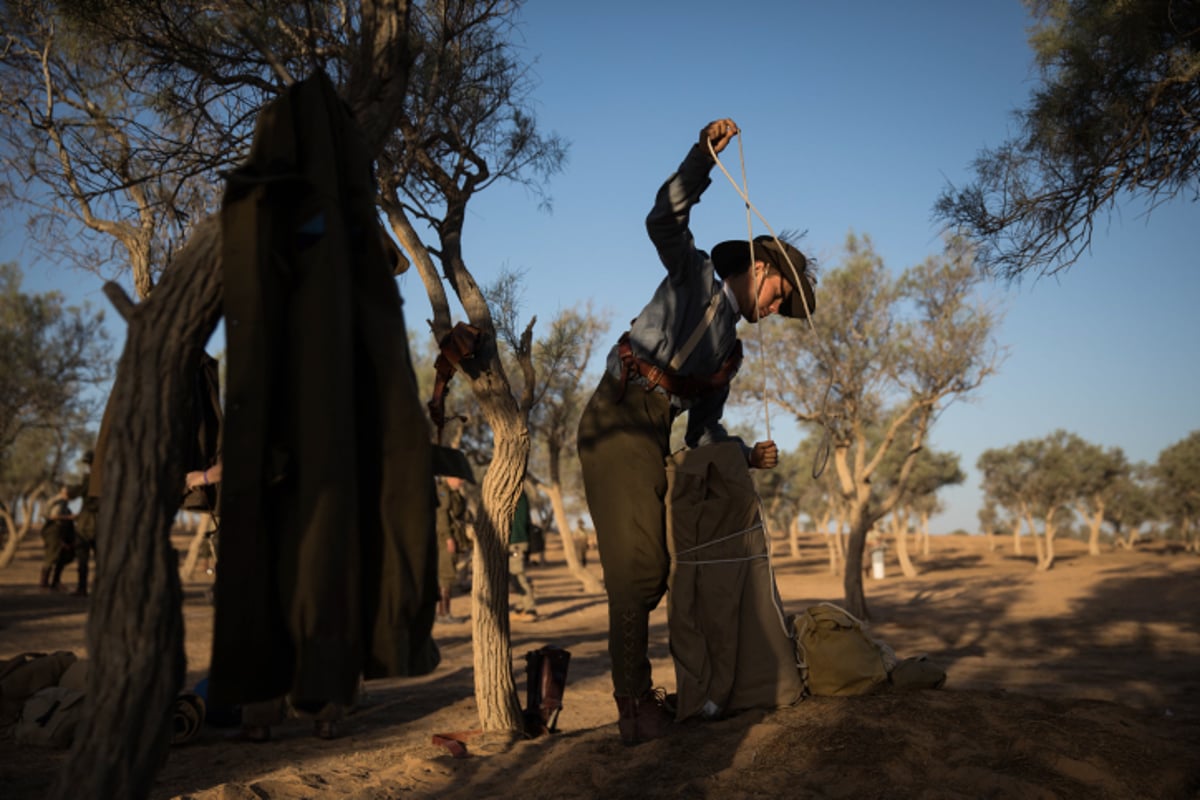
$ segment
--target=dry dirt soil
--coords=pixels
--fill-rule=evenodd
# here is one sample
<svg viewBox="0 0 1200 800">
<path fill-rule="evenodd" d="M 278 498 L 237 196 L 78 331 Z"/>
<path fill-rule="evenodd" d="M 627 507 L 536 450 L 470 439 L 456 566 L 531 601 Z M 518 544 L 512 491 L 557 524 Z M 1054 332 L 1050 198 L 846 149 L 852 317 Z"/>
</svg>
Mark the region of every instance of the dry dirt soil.
<svg viewBox="0 0 1200 800">
<path fill-rule="evenodd" d="M 1017 556 L 1007 540 L 993 553 L 981 537 L 935 537 L 932 555 L 918 560 L 919 577 L 903 578 L 890 560 L 886 578 L 865 580 L 873 631 L 902 657 L 925 654 L 948 671 L 944 689 L 846 698 L 810 698 L 788 708 L 746 712 L 722 721 L 679 723 L 669 737 L 630 748 L 619 744 L 605 650 L 606 607 L 603 596 L 585 595 L 568 574 L 552 540 L 545 565 L 531 567 L 543 619 L 512 622 L 517 693 L 524 699 L 524 653 L 550 643 L 572 653 L 558 733 L 515 743 L 490 734 L 469 738 L 463 759 L 433 743 L 433 735 L 477 728 L 469 623 L 436 627 L 443 663 L 428 677 L 367 682 L 365 696 L 334 741 L 315 738 L 309 720 L 290 719 L 264 744 L 233 743 L 227 729 L 206 726 L 192 742 L 171 748 L 151 797 L 238 800 L 441 798 L 1022 798 L 1200 798 L 1200 559 L 1157 544 L 1090 557 L 1078 543 L 1061 542 L 1055 569 L 1036 573 L 1031 552 Z M 41 541 L 34 533 L 23 543 L 15 563 L 0 573 L 0 659 L 31 651 L 70 650 L 86 658 L 84 631 L 88 600 L 36 588 Z M 799 557 L 775 556 L 776 582 L 788 612 L 842 597 L 840 578 L 829 575 L 823 543 L 813 536 Z M 16 745 L 8 734 L 0 740 L 0 799 L 42 798 L 68 753 Z M 204 596 L 211 579 L 201 575 L 184 585 L 189 687 L 206 673 L 213 613 Z M 665 604 L 651 617 L 655 680 L 671 691 L 675 679 L 667 646 Z M 454 598 L 455 614 L 469 611 L 470 597 Z"/>
</svg>

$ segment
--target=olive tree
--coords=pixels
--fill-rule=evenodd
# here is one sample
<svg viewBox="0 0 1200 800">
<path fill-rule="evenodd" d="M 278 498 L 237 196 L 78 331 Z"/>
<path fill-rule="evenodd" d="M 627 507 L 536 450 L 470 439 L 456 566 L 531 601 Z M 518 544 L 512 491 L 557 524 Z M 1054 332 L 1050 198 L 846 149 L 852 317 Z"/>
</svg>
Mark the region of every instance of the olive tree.
<svg viewBox="0 0 1200 800">
<path fill-rule="evenodd" d="M 115 284 L 108 287 L 109 296 L 128 323 L 128 333 L 105 417 L 125 435 L 112 438 L 104 465 L 98 533 L 104 539 L 87 631 L 91 666 L 85 711 L 71 754 L 53 789 L 53 797 L 145 797 L 166 753 L 172 703 L 183 679 L 181 596 L 176 555 L 167 536 L 178 509 L 184 468 L 181 459 L 189 437 L 190 391 L 203 349 L 221 312 L 220 225 L 214 217 L 203 217 L 190 226 L 188 242 L 165 253 L 160 279 L 150 296 L 135 306 Z M 407 2 L 366 2 L 339 10 L 320 3 L 277 3 L 223 7 L 185 2 L 164 5 L 154 2 L 94 3 L 83 1 L 62 4 L 86 24 L 97 53 L 137 53 L 130 61 L 142 87 L 154 87 L 160 104 L 190 103 L 190 112 L 163 111 L 165 118 L 199 120 L 219 131 L 217 139 L 230 157 L 240 159 L 257 109 L 300 76 L 328 66 L 363 130 L 371 152 L 378 152 L 394 125 L 407 89 L 410 37 Z M 153 127 L 152 108 L 146 108 L 136 119 Z M 210 140 L 194 138 L 185 142 L 204 150 Z"/>
<path fill-rule="evenodd" d="M 1017 529 L 1024 520 L 1035 543 L 1037 570 L 1042 571 L 1052 569 L 1055 558 L 1055 537 L 1064 524 L 1068 523 L 1081 502 L 1084 508 L 1095 508 L 1097 487 L 1103 482 L 1091 462 L 1104 454 L 1075 434 L 1060 429 L 1042 438 L 1025 440 L 1007 448 L 990 449 L 981 455 L 978 464 L 983 473 L 986 499 L 1008 509 L 1015 519 L 1014 536 L 1019 536 Z"/>
<path fill-rule="evenodd" d="M 534 361 L 539 379 L 539 390 L 534 399 L 530 424 L 536 453 L 545 468 L 545 479 L 538 482 L 538 487 L 549 499 L 570 574 L 579 581 L 584 592 L 594 594 L 604 593 L 602 582 L 580 561 L 566 505 L 565 490 L 569 484 L 579 488 L 578 460 L 572 457 L 576 438 L 574 434 L 588 396 L 585 380 L 587 366 L 599 337 L 608 329 L 608 319 L 593 310 L 589 304 L 580 309 L 563 309 L 551 320 L 547 333 L 534 342 Z"/>
<path fill-rule="evenodd" d="M 60 292 L 28 293 L 22 289 L 22 273 L 15 263 L 0 264 L 0 468 L 0 512 L 4 535 L 0 547 L 0 567 L 10 564 L 19 543 L 32 526 L 39 499 L 53 492 L 52 483 L 64 480 L 71 454 L 80 452 L 95 405 L 90 393 L 110 375 L 110 361 L 106 351 L 107 335 L 103 326 L 103 314 L 87 307 L 69 307 Z"/>
<path fill-rule="evenodd" d="M 763 332 L 765 368 L 771 399 L 804 424 L 828 436 L 831 465 L 851 528 L 843 584 L 847 609 L 861 617 L 869 617 L 863 588 L 862 559 L 868 531 L 899 504 L 937 413 L 950 402 L 970 395 L 995 370 L 999 352 L 991 335 L 997 315 L 974 295 L 980 279 L 969 247 L 959 240 L 948 240 L 943 252 L 894 276 L 874 250 L 869 239 L 849 235 L 841 265 L 824 276 L 817 291 L 818 307 L 809 329 L 799 330 L 797 322 L 777 320 Z M 892 448 L 902 454 L 892 489 L 882 496 L 872 492 L 872 482 Z M 753 381 L 742 390 L 761 399 L 764 390 Z"/>
<path fill-rule="evenodd" d="M 530 448 L 529 415 L 535 393 L 531 321 L 517 339 L 517 362 L 527 379 L 518 400 L 503 362 L 495 316 L 466 259 L 463 242 L 469 204 L 475 195 L 500 181 L 515 181 L 540 194 L 546 180 L 563 166 L 566 144 L 557 137 L 541 133 L 528 106 L 529 78 L 506 37 L 519 4 L 497 0 L 446 0 L 415 8 L 412 21 L 414 47 L 410 91 L 378 161 L 379 203 L 392 231 L 420 275 L 432 307 L 431 329 L 436 342 L 447 341 L 454 328 L 447 283 L 477 335 L 476 350 L 459 365 L 492 432 L 493 456 L 481 488 L 481 513 L 476 516 L 472 622 L 475 645 L 476 697 L 484 730 L 518 732 L 523 723 L 513 681 L 509 639 L 507 549 L 515 508 L 525 482 Z"/>
<path fill-rule="evenodd" d="M 1200 552 L 1200 450 L 1200 431 L 1194 431 L 1186 437 L 1161 451 L 1152 469 L 1156 487 L 1155 495 L 1164 516 L 1174 522 L 1189 551 Z"/>
<path fill-rule="evenodd" d="M 1041 78 L 1026 107 L 1015 113 L 1020 135 L 980 153 L 974 164 L 974 180 L 963 187 L 948 187 L 936 203 L 936 215 L 978 243 L 980 263 L 1010 277 L 1030 271 L 1052 272 L 1072 265 L 1088 249 L 1098 217 L 1127 196 L 1143 199 L 1149 208 L 1182 193 L 1195 196 L 1200 184 L 1200 40 L 1200 4 L 1176 0 L 1024 0 L 1035 18 L 1029 37 Z"/>
<path fill-rule="evenodd" d="M 107 278 L 130 278 L 139 298 L 147 298 L 169 255 L 196 221 L 216 207 L 215 174 L 239 154 L 202 115 L 166 103 L 136 51 L 89 35 L 87 25 L 70 12 L 73 4 L 38 0 L 14 0 L 0 7 L 0 164 L 10 193 L 0 199 L 25 214 L 32 249 L 58 263 L 88 270 Z"/>
</svg>

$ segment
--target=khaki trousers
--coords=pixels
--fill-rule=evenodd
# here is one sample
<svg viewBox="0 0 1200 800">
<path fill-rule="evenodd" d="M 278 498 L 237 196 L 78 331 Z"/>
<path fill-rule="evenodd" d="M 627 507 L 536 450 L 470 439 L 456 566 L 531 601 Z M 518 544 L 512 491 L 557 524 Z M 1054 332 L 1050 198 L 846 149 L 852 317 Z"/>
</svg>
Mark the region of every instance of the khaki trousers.
<svg viewBox="0 0 1200 800">
<path fill-rule="evenodd" d="M 647 653 L 649 616 L 666 592 L 670 564 L 666 546 L 665 517 L 666 474 L 665 460 L 669 452 L 672 415 L 668 398 L 630 382 L 622 396 L 619 381 L 606 373 L 582 415 L 577 438 L 588 505 L 594 523 L 609 604 L 609 649 L 615 696 L 640 696 L 653 685 Z"/>
</svg>

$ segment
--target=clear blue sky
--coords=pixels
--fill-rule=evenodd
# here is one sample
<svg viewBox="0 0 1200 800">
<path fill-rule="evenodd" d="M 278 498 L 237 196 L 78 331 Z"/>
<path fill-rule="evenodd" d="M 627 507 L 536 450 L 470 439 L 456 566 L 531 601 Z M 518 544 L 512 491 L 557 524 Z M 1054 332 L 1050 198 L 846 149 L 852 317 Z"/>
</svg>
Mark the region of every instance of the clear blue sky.
<svg viewBox="0 0 1200 800">
<path fill-rule="evenodd" d="M 827 3 L 804 0 L 719 4 L 710 0 L 588 3 L 528 0 L 522 13 L 521 42 L 532 65 L 538 123 L 572 142 L 566 170 L 549 185 L 554 211 L 547 213 L 520 187 L 499 186 L 473 201 L 464 233 L 467 263 L 484 284 L 502 268 L 526 272 L 525 311 L 546 322 L 560 309 L 590 300 L 616 320 L 612 338 L 642 306 L 663 274 L 643 228 L 655 192 L 709 120 L 729 116 L 741 125 L 751 199 L 775 229 L 808 230 L 803 246 L 827 268 L 837 266 L 848 231 L 869 235 L 887 265 L 899 272 L 941 249 L 930 207 L 947 181 L 964 183 L 979 148 L 997 145 L 1011 134 L 1011 111 L 1023 104 L 1037 80 L 1026 38 L 1027 15 L 1019 0 Z M 975 528 L 980 495 L 974 463 L 982 451 L 1066 428 L 1097 444 L 1122 447 L 1132 460 L 1147 460 L 1200 425 L 1200 379 L 1197 374 L 1200 317 L 1193 308 L 1200 296 L 1198 205 L 1180 200 L 1146 215 L 1144 206 L 1133 202 L 1098 224 L 1091 252 L 1067 273 L 1013 285 L 994 284 L 987 294 L 1008 310 L 997 339 L 1009 350 L 1007 359 L 971 402 L 947 409 L 933 431 L 933 447 L 959 453 L 969 480 L 943 496 L 950 510 L 934 521 L 934 532 Z M 691 220 L 700 246 L 746 235 L 745 209 L 723 176 L 714 171 L 714 182 Z M 31 290 L 55 286 L 102 304 L 98 280 L 87 274 L 31 263 L 19 251 L 19 232 L 8 217 L 0 244 L 0 260 L 20 259 Z M 429 307 L 418 277 L 412 273 L 400 279 L 411 329 L 423 330 Z M 722 158 L 737 175 L 737 143 Z"/>
</svg>

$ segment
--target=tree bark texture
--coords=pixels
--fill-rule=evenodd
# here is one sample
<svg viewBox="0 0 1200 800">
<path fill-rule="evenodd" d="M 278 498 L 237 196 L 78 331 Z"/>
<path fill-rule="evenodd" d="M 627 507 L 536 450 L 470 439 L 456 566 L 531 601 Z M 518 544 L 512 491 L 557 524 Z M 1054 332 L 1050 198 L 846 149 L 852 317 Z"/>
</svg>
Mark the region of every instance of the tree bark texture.
<svg viewBox="0 0 1200 800">
<path fill-rule="evenodd" d="M 562 543 L 564 555 L 571 576 L 580 582 L 585 593 L 592 594 L 604 594 L 604 588 L 601 582 L 582 564 L 578 554 L 575 536 L 567 518 L 561 485 L 553 481 L 545 487 L 545 491 L 550 500 Z"/>
<path fill-rule="evenodd" d="M 893 513 L 893 532 L 896 548 L 898 561 L 903 575 L 908 578 L 916 578 L 917 572 L 910 557 L 908 546 L 908 515 L 897 508 Z"/>
<path fill-rule="evenodd" d="M 516 503 L 522 487 L 530 444 L 527 428 L 511 424 L 499 424 L 493 419 L 494 457 L 481 488 L 483 513 L 476 517 L 476 537 L 472 587 L 475 693 L 482 730 L 518 732 L 523 729 L 523 720 L 513 678 L 508 595 L 509 591 L 508 546 Z"/>
<path fill-rule="evenodd" d="M 1045 541 L 1044 546 L 1039 557 L 1038 570 L 1045 571 L 1052 569 L 1055 557 L 1054 546 L 1054 539 L 1056 534 L 1057 528 L 1056 524 L 1047 519 L 1045 526 Z"/>
<path fill-rule="evenodd" d="M 1089 537 L 1088 541 L 1089 555 L 1097 556 L 1101 554 L 1100 535 L 1104 514 L 1105 506 L 1103 502 L 1099 502 L 1089 521 Z"/>
<path fill-rule="evenodd" d="M 17 548 L 31 528 L 41 506 L 42 498 L 45 493 L 40 489 L 23 499 L 18 499 L 14 505 L 14 515 L 6 511 L 0 512 L 0 520 L 4 523 L 5 537 L 0 552 L 0 569 L 8 566 L 14 558 Z M 19 526 L 15 522 L 15 516 L 20 516 L 22 521 Z"/>
<path fill-rule="evenodd" d="M 186 556 L 180 571 L 181 579 L 188 580 L 193 576 L 201 551 L 210 532 L 216 529 L 211 513 L 204 512 L 199 515 L 199 520 L 187 551 Z"/>
<path fill-rule="evenodd" d="M 856 514 L 854 525 L 850 533 L 847 549 L 843 582 L 846 610 L 861 620 L 868 620 L 869 616 L 865 599 L 863 575 L 863 552 L 870 524 L 862 514 Z"/>
<path fill-rule="evenodd" d="M 152 297 L 131 311 L 125 345 L 105 415 L 109 433 L 103 457 L 103 473 L 97 535 L 97 574 L 87 628 L 90 665 L 83 716 L 69 757 L 51 792 L 57 800 L 80 798 L 136 800 L 147 796 L 155 773 L 168 754 L 173 703 L 183 681 L 185 666 L 178 557 L 169 539 L 170 530 L 182 498 L 185 443 L 191 432 L 191 388 L 204 346 L 220 315 L 219 225 L 215 217 L 202 223 L 167 271 Z"/>
</svg>

